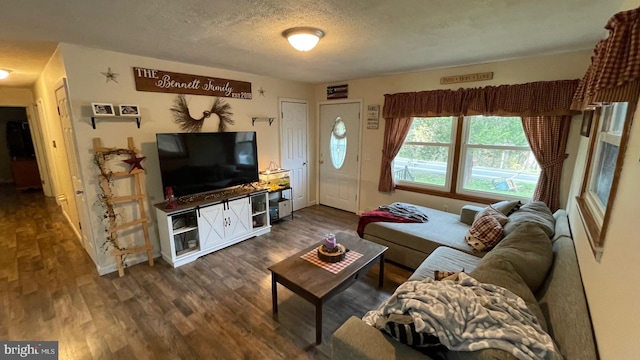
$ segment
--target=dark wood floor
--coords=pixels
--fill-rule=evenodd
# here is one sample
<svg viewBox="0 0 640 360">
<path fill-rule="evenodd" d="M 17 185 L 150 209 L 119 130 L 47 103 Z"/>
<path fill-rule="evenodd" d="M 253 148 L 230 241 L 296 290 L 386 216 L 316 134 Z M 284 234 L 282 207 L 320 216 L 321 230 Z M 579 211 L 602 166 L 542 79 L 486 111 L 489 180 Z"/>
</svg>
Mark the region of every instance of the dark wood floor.
<svg viewBox="0 0 640 360">
<path fill-rule="evenodd" d="M 58 340 L 60 359 L 211 359 L 326 359 L 331 357 L 331 334 L 352 315 L 359 316 L 379 305 L 411 272 L 391 264 L 385 267 L 386 279 L 384 289 L 377 289 L 378 266 L 373 267 L 366 276 L 327 303 L 324 311 L 323 344 L 315 346 L 314 307 L 285 288 L 279 287 L 279 321 L 273 321 L 271 314 L 271 280 L 267 267 L 320 240 L 325 233 L 343 230 L 355 234 L 357 215 L 322 206 L 314 206 L 295 212 L 295 220 L 285 220 L 274 225 L 270 234 L 254 238 L 206 256 L 175 270 L 160 260 L 152 269 L 145 263 L 127 268 L 125 277 L 119 278 L 116 273 L 100 277 L 53 200 L 46 198 L 39 192 L 23 193 L 3 185 L 0 189 L 0 339 L 17 340 Z"/>
</svg>

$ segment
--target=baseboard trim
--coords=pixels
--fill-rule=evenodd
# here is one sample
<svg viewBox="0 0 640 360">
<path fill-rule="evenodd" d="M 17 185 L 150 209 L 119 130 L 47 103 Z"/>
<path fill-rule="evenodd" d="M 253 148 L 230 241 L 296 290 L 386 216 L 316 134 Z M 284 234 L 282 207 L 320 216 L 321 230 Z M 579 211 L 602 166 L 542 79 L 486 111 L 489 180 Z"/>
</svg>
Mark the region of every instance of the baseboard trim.
<svg viewBox="0 0 640 360">
<path fill-rule="evenodd" d="M 134 255 L 127 255 L 125 262 L 125 271 L 126 273 L 126 268 L 148 261 L 146 253 L 138 253 Z M 100 276 L 102 276 L 117 271 L 117 263 L 113 263 L 108 265 L 104 266 L 97 265 L 97 270 Z M 159 259 L 161 256 L 160 251 L 153 251 L 153 255 L 154 259 Z"/>
</svg>

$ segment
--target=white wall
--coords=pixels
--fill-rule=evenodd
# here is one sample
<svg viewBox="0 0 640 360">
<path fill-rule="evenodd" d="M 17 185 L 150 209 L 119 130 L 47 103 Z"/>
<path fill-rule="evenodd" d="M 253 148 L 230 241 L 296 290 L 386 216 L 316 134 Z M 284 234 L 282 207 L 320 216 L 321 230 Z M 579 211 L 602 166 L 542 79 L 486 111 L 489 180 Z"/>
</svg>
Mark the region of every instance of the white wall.
<svg viewBox="0 0 640 360">
<path fill-rule="evenodd" d="M 637 161 L 640 154 L 640 111 L 636 111 L 616 197 L 614 203 L 601 261 L 597 263 L 593 254 L 581 219 L 573 198 L 568 209 L 571 227 L 576 245 L 584 285 L 587 296 L 600 354 L 603 360 L 630 358 L 637 353 L 637 342 L 640 331 L 638 323 L 640 316 L 640 308 L 637 303 L 640 292 L 637 285 L 637 275 L 640 271 L 640 242 L 637 235 L 638 212 L 640 208 L 640 195 L 637 188 L 640 183 L 640 166 Z M 577 164 L 574 175 L 571 191 L 572 198 L 579 195 L 587 154 L 589 138 L 582 137 L 580 141 Z"/>
<path fill-rule="evenodd" d="M 381 111 L 384 104 L 384 94 L 441 89 L 453 89 L 508 84 L 517 84 L 531 82 L 582 78 L 589 64 L 591 51 L 581 51 L 572 53 L 491 63 L 454 68 L 450 68 L 341 82 L 349 84 L 349 99 L 363 99 L 365 111 L 368 105 L 380 105 Z M 390 193 L 379 193 L 378 186 L 384 130 L 384 120 L 381 115 L 379 129 L 366 129 L 366 115 L 363 115 L 363 135 L 361 143 L 362 150 L 360 200 L 359 211 L 367 211 L 383 204 L 395 201 L 404 201 L 439 209 L 457 213 L 461 207 L 469 202 L 403 191 L 397 191 Z M 579 118 L 574 118 L 567 148 L 568 158 L 565 162 L 563 173 L 564 182 L 561 187 L 561 206 L 565 206 L 577 149 L 579 134 Z M 466 74 L 479 72 L 494 72 L 493 80 L 480 82 L 445 85 L 439 85 L 440 77 L 444 76 Z M 317 102 L 326 100 L 326 86 L 335 84 L 318 84 L 315 93 Z"/>
<path fill-rule="evenodd" d="M 100 137 L 105 147 L 126 148 L 128 135 L 133 137 L 137 147 L 146 158 L 142 163 L 146 171 L 144 184 L 148 202 L 147 212 L 152 218 L 151 225 L 152 243 L 157 254 L 159 249 L 154 210 L 152 204 L 162 202 L 163 198 L 155 138 L 156 133 L 181 131 L 174 122 L 170 110 L 177 95 L 173 94 L 136 91 L 133 74 L 133 67 L 140 67 L 252 82 L 253 100 L 224 98 L 231 106 L 235 123 L 228 131 L 257 131 L 260 170 L 266 168 L 271 160 L 280 162 L 278 98 L 307 99 L 312 107 L 313 89 L 312 85 L 244 73 L 95 49 L 66 44 L 61 45 L 68 77 L 74 129 L 87 201 L 91 208 L 88 218 L 92 225 L 92 234 L 97 248 L 103 245 L 105 238 L 104 225 L 102 221 L 102 209 L 97 202 L 99 191 L 97 179 L 98 170 L 93 162 L 92 138 Z M 95 131 L 91 126 L 91 102 L 103 102 L 115 104 L 138 104 L 141 110 L 142 120 L 141 129 L 137 128 L 134 120 L 97 120 Z M 190 109 L 194 116 L 211 106 L 214 97 L 187 95 Z M 111 254 L 99 253 L 98 264 L 101 272 L 112 271 L 114 262 Z M 122 237 L 125 243 L 143 244 L 142 231 L 133 231 L 128 236 L 125 232 Z M 218 120 L 216 115 L 204 121 L 202 132 L 217 132 Z M 122 206 L 122 218 L 128 221 L 135 219 L 137 208 Z M 250 120 L 254 116 L 277 118 L 271 127 L 267 122 L 257 122 L 253 127 Z M 118 73 L 117 82 L 107 82 L 102 73 L 110 67 L 114 73 Z M 130 185 L 115 183 L 115 192 L 125 194 L 131 191 Z M 122 163 L 112 162 L 113 169 L 125 169 Z M 257 93 L 260 88 L 266 91 L 263 97 Z M 312 124 L 314 115 L 310 114 Z"/>
<path fill-rule="evenodd" d="M 34 86 L 34 96 L 37 102 L 41 101 L 43 117 L 39 119 L 42 131 L 44 151 L 48 161 L 51 180 L 54 194 L 64 214 L 75 232 L 79 234 L 78 218 L 73 190 L 62 129 L 58 114 L 57 104 L 54 91 L 56 86 L 66 75 L 63 59 L 59 47 L 51 57 Z"/>
</svg>

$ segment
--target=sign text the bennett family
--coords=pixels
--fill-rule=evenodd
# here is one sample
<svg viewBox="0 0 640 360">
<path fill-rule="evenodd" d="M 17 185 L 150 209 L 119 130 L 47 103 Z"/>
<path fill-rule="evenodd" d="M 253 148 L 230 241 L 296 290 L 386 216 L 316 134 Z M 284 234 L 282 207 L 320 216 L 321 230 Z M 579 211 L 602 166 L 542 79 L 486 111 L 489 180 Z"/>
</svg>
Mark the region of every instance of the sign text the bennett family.
<svg viewBox="0 0 640 360">
<path fill-rule="evenodd" d="M 159 70 L 133 67 L 136 86 L 136 90 L 141 91 L 172 93 L 227 97 L 241 99 L 252 99 L 251 83 L 247 82 L 217 78 L 195 75 L 169 72 Z"/>
</svg>

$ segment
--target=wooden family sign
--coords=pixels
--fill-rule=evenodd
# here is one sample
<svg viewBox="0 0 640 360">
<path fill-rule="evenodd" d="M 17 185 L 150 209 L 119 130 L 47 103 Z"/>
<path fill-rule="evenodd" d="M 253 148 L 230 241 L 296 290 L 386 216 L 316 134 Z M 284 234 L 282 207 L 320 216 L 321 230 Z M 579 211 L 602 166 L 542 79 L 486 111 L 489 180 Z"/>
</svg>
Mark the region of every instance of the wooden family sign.
<svg viewBox="0 0 640 360">
<path fill-rule="evenodd" d="M 240 99 L 252 99 L 251 83 L 247 82 L 195 75 L 176 73 L 152 69 L 133 67 L 136 90 L 141 91 L 186 94 L 225 97 Z"/>
</svg>

